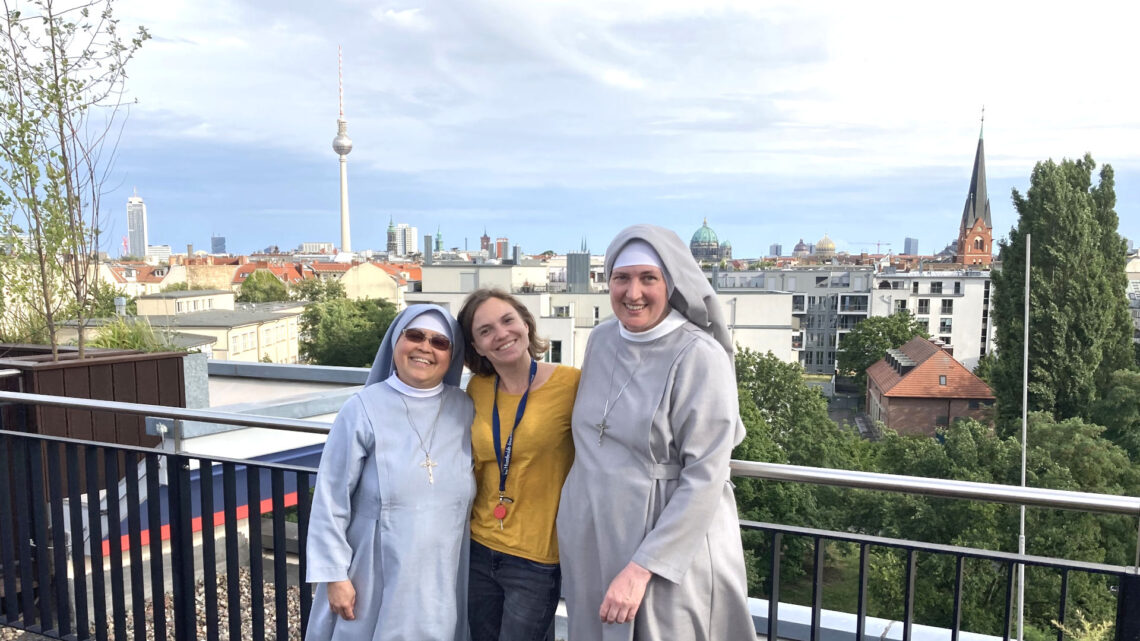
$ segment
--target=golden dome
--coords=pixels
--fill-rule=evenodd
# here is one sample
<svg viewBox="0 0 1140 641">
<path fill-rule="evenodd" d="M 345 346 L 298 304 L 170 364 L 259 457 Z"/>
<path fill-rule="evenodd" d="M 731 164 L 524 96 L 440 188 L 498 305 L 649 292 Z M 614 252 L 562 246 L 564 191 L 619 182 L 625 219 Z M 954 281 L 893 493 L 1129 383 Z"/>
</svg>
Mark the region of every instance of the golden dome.
<svg viewBox="0 0 1140 641">
<path fill-rule="evenodd" d="M 834 253 L 836 249 L 835 243 L 826 234 L 816 243 L 815 248 L 817 253 L 826 252 Z"/>
</svg>

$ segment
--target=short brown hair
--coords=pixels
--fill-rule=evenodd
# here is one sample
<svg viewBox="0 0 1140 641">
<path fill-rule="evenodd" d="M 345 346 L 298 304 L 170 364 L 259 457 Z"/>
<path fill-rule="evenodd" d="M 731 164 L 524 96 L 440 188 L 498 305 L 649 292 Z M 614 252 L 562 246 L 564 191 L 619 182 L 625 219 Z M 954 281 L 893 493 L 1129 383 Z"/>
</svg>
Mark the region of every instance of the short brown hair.
<svg viewBox="0 0 1140 641">
<path fill-rule="evenodd" d="M 465 342 L 467 347 L 464 351 L 465 364 L 473 373 L 481 375 L 492 375 L 496 373 L 490 361 L 475 351 L 473 330 L 474 314 L 482 304 L 492 298 L 501 300 L 511 305 L 519 315 L 528 328 L 528 351 L 533 359 L 538 360 L 548 350 L 549 342 L 538 336 L 535 318 L 523 303 L 509 293 L 499 289 L 481 288 L 471 293 L 464 302 L 458 316 L 458 320 L 463 332 Z"/>
</svg>

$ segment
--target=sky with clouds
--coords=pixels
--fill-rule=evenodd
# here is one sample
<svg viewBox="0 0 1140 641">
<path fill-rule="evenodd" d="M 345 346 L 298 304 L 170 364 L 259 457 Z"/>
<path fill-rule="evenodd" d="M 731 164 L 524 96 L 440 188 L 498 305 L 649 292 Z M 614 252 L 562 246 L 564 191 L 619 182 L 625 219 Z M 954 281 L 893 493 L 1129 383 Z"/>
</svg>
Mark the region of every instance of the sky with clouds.
<svg viewBox="0 0 1140 641">
<path fill-rule="evenodd" d="M 1134 3 L 982 3 L 848 2 L 511 0 L 260 2 L 213 0 L 120 0 L 115 7 L 123 28 L 144 24 L 153 36 L 130 64 L 128 90 L 132 100 L 106 202 L 112 238 L 126 235 L 125 203 L 133 188 L 148 202 L 150 243 L 208 250 L 211 233 L 226 236 L 229 251 L 243 253 L 274 245 L 289 249 L 305 241 L 339 242 L 338 163 L 331 146 L 337 119 L 337 45 L 343 46 L 345 116 L 354 146 L 348 162 L 353 249 L 383 248 L 389 218 L 419 227 L 421 235 L 441 229 L 446 247 L 477 248 L 479 235 L 507 236 L 527 252 L 576 250 L 584 240 L 598 254 L 624 225 L 649 221 L 673 228 L 687 241 L 705 218 L 738 257 L 765 255 L 770 244 L 792 245 L 829 234 L 841 250 L 864 251 L 882 240 L 901 252 L 904 236 L 919 238 L 921 252 L 936 252 L 956 237 L 985 105 L 985 147 L 995 237 L 1003 237 L 1016 220 L 1009 192 L 1025 189 L 1035 161 L 1084 155 L 1115 167 L 1121 234 L 1140 241 L 1140 87 L 1132 79 L 1139 6 Z"/>
</svg>

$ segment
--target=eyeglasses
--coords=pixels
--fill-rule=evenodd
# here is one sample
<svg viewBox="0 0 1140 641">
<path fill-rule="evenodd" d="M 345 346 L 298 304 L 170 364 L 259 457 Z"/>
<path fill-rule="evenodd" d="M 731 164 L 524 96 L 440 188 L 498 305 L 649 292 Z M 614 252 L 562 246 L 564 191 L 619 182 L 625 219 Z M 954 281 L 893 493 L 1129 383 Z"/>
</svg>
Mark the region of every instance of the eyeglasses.
<svg viewBox="0 0 1140 641">
<path fill-rule="evenodd" d="M 435 349 L 442 351 L 448 351 L 451 347 L 451 342 L 447 337 L 437 334 L 435 334 L 429 337 L 425 332 L 419 329 L 409 328 L 402 331 L 402 336 L 410 342 L 416 344 L 422 343 L 426 340 Z"/>
</svg>

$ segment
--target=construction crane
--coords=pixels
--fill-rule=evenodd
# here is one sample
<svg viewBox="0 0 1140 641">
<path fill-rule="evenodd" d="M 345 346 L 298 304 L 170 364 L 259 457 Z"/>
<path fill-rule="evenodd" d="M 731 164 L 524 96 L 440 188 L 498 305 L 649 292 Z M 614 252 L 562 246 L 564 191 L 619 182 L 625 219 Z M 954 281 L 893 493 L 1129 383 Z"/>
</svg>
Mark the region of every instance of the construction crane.
<svg viewBox="0 0 1140 641">
<path fill-rule="evenodd" d="M 887 246 L 888 248 L 891 244 L 890 242 L 882 241 L 868 241 L 866 242 L 855 242 L 850 244 L 856 245 L 863 246 L 875 245 L 876 249 L 876 254 L 879 254 L 882 246 Z"/>
</svg>

